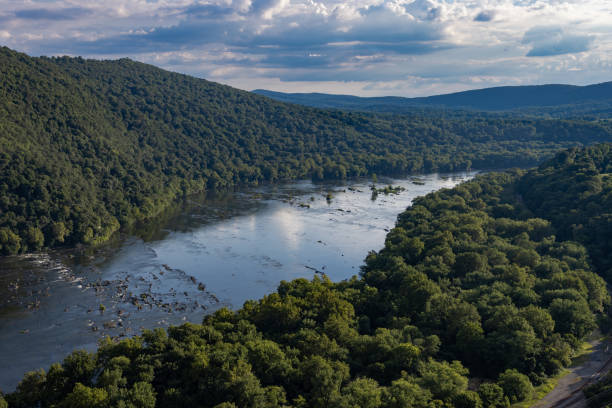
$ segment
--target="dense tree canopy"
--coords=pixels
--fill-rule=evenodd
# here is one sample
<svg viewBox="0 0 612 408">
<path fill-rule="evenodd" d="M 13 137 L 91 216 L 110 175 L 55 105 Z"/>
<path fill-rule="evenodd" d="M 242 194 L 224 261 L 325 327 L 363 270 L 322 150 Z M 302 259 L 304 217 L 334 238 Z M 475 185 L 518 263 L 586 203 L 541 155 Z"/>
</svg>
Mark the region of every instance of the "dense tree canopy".
<svg viewBox="0 0 612 408">
<path fill-rule="evenodd" d="M 369 254 L 360 276 L 336 284 L 323 277 L 282 282 L 277 291 L 258 300 L 248 301 L 237 312 L 223 309 L 205 317 L 202 323 L 156 330 L 116 343 L 106 340 L 95 354 L 77 351 L 46 371 L 27 373 L 15 392 L 5 397 L 10 407 L 48 406 L 203 407 L 413 407 L 504 408 L 531 395 L 533 387 L 565 366 L 587 333 L 606 321 L 610 298 L 598 264 L 592 261 L 601 249 L 582 234 L 565 235 L 577 228 L 556 214 L 564 207 L 585 225 L 603 215 L 606 195 L 594 196 L 583 209 L 583 192 L 569 176 L 566 184 L 549 184 L 547 169 L 554 167 L 555 173 L 575 174 L 575 163 L 607 163 L 612 157 L 611 145 L 600 145 L 589 149 L 566 151 L 536 170 L 486 174 L 450 190 L 444 190 L 421 197 L 399 217 L 395 228 L 389 232 L 383 250 Z M 546 194 L 561 191 L 556 200 L 531 200 L 528 194 Z M 604 177 L 608 167 L 596 165 L 591 171 Z M 470 376 L 480 379 L 479 387 L 469 387 Z"/>
<path fill-rule="evenodd" d="M 545 163 L 522 180 L 518 188 L 527 204 L 537 215 L 548 217 L 557 227 L 558 237 L 565 240 L 569 239 L 583 243 L 588 248 L 591 259 L 600 274 L 608 279 L 612 279 L 612 218 L 612 147 L 609 143 L 584 149 L 570 149 L 558 155 L 552 160 Z"/>
<path fill-rule="evenodd" d="M 352 113 L 320 110 L 282 103 L 257 95 L 128 60 L 97 61 L 74 58 L 33 58 L 1 47 L 0 52 L 0 254 L 13 254 L 52 246 L 102 242 L 123 225 L 155 215 L 179 196 L 197 191 L 292 178 L 342 178 L 352 176 L 476 168 L 532 165 L 562 148 L 612 139 L 609 124 L 578 121 L 557 121 L 469 116 L 448 118 L 424 114 L 398 115 Z"/>
</svg>

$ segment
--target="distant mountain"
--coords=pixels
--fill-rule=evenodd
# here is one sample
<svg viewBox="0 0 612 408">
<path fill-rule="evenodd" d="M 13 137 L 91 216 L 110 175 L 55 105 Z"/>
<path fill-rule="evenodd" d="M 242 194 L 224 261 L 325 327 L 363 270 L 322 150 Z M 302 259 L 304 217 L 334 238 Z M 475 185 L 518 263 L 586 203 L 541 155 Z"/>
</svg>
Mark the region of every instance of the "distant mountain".
<svg viewBox="0 0 612 408">
<path fill-rule="evenodd" d="M 560 85 L 511 86 L 488 88 L 427 97 L 410 98 L 396 97 L 363 97 L 314 93 L 284 93 L 258 89 L 252 92 L 267 96 L 280 101 L 322 108 L 330 108 L 361 111 L 390 112 L 396 113 L 410 111 L 420 108 L 445 108 L 487 111 L 521 111 L 525 113 L 546 113 L 565 117 L 572 112 L 575 114 L 596 113 L 600 115 L 612 113 L 612 81 L 586 86 Z"/>
</svg>

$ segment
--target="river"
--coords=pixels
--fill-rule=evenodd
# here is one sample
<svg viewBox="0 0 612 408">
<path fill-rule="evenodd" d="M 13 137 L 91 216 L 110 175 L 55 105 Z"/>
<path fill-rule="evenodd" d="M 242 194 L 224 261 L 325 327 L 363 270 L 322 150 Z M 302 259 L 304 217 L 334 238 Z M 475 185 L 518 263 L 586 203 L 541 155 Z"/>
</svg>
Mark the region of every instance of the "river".
<svg viewBox="0 0 612 408">
<path fill-rule="evenodd" d="M 10 393 L 26 371 L 42 368 L 47 369 L 51 363 L 61 361 L 70 351 L 79 348 L 93 351 L 101 337 L 121 338 L 137 334 L 143 330 L 188 322 L 200 322 L 204 314 L 222 307 L 239 308 L 245 300 L 258 298 L 275 290 L 280 281 L 302 277 L 311 278 L 317 273 L 324 274 L 336 282 L 357 274 L 368 251 L 382 248 L 387 231 L 393 227 L 397 216 L 418 196 L 443 188 L 449 188 L 474 176 L 475 172 L 448 174 L 431 174 L 400 179 L 380 179 L 376 186 L 398 185 L 406 189 L 398 194 L 380 194 L 373 200 L 368 180 L 334 183 L 293 182 L 246 189 L 205 197 L 192 197 L 158 219 L 119 235 L 113 242 L 97 248 L 80 248 L 19 256 L 0 258 L 0 389 Z"/>
</svg>

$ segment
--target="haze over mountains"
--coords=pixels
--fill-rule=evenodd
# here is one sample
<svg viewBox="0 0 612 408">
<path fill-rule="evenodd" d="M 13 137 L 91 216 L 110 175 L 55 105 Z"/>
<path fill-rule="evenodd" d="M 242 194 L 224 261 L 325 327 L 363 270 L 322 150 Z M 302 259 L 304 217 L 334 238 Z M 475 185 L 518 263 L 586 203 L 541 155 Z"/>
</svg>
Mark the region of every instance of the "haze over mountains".
<svg viewBox="0 0 612 408">
<path fill-rule="evenodd" d="M 558 116 L 586 114 L 601 116 L 603 114 L 612 112 L 612 81 L 585 86 L 580 86 L 556 84 L 528 86 L 509 86 L 489 88 L 426 97 L 408 98 L 392 96 L 382 97 L 364 97 L 315 93 L 284 93 L 258 89 L 254 93 L 267 96 L 280 101 L 322 108 L 329 108 L 361 111 L 392 112 L 396 113 L 413 111 L 417 108 L 444 108 L 489 111 L 522 111 L 529 114 L 543 113 Z M 537 108 L 527 113 L 526 108 Z"/>
</svg>

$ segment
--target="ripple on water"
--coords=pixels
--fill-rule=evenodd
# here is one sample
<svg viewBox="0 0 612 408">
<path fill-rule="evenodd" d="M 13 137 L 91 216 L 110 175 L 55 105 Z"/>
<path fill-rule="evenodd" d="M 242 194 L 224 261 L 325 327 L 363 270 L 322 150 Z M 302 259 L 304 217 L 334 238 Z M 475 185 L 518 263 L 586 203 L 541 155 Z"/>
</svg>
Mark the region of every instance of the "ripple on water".
<svg viewBox="0 0 612 408">
<path fill-rule="evenodd" d="M 400 195 L 380 195 L 372 202 L 368 181 L 355 181 L 345 185 L 317 184 L 305 181 L 245 190 L 200 200 L 193 198 L 178 206 L 181 212 L 149 223 L 129 237 L 94 250 L 85 248 L 0 258 L 0 389 L 11 391 L 26 371 L 48 366 L 53 362 L 62 360 L 71 350 L 78 348 L 93 350 L 101 337 L 110 336 L 117 339 L 139 333 L 144 328 L 162 327 L 187 321 L 200 322 L 204 314 L 224 306 L 239 308 L 246 299 L 256 299 L 274 290 L 280 281 L 323 274 L 334 280 L 346 279 L 357 273 L 367 252 L 383 245 L 386 232 L 393 226 L 397 216 L 415 197 L 443 187 L 451 187 L 475 173 L 444 176 L 428 175 L 398 180 L 381 180 L 406 188 Z M 333 199 L 326 200 L 327 192 L 332 192 Z"/>
</svg>

